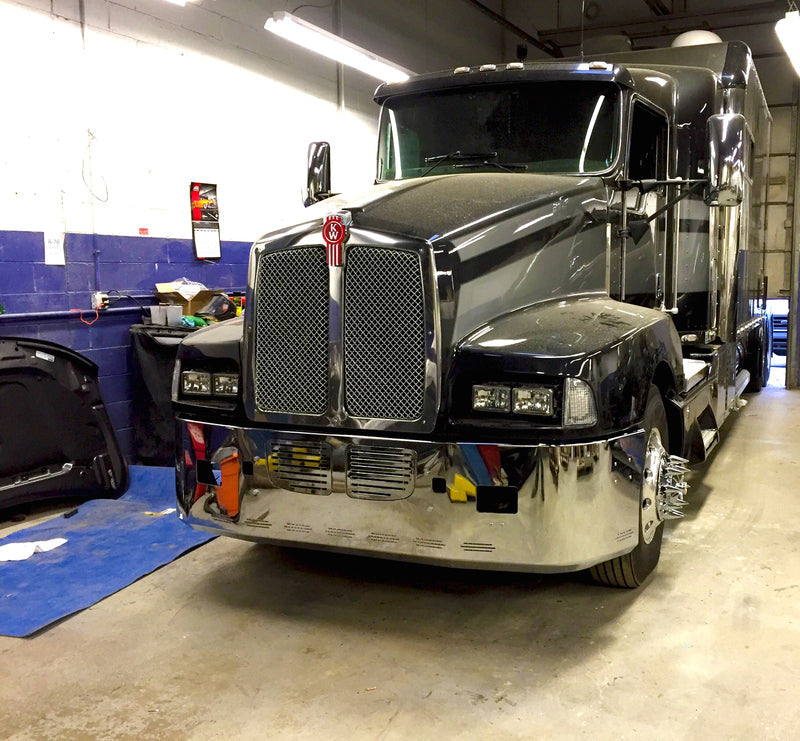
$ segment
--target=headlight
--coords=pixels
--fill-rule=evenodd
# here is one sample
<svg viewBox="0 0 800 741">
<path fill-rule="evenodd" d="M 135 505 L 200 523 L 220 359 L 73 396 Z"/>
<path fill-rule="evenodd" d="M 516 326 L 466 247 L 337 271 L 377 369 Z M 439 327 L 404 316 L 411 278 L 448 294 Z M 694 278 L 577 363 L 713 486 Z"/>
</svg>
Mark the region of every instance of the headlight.
<svg viewBox="0 0 800 741">
<path fill-rule="evenodd" d="M 511 388 L 502 386 L 475 385 L 472 390 L 472 404 L 473 410 L 479 411 L 496 412 L 506 412 L 510 411 Z"/>
<path fill-rule="evenodd" d="M 213 374 L 213 391 L 214 395 L 229 396 L 236 396 L 238 393 L 239 378 L 237 374 L 219 373 Z"/>
<path fill-rule="evenodd" d="M 513 401 L 512 410 L 515 413 L 548 416 L 553 415 L 553 393 L 551 389 L 541 387 L 523 386 L 514 388 L 512 394 Z"/>
<path fill-rule="evenodd" d="M 565 385 L 564 418 L 564 426 L 591 426 L 597 423 L 597 414 L 592 390 L 586 382 L 573 378 L 567 378 Z"/>
<path fill-rule="evenodd" d="M 211 373 L 200 371 L 183 371 L 181 375 L 181 389 L 184 394 L 195 395 L 211 395 Z"/>
</svg>

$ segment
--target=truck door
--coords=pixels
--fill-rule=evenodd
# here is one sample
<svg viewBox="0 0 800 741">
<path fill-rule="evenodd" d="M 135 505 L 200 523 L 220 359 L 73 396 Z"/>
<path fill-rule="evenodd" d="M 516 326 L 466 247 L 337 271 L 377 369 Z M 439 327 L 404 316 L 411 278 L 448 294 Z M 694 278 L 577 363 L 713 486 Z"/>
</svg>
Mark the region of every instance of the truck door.
<svg viewBox="0 0 800 741">
<path fill-rule="evenodd" d="M 665 263 L 667 214 L 662 214 L 650 222 L 650 229 L 637 239 L 630 236 L 624 246 L 625 264 L 623 272 L 624 283 L 621 287 L 624 300 L 630 303 L 652 307 L 656 305 L 656 293 L 663 293 L 665 286 Z M 632 103 L 626 176 L 628 180 L 667 179 L 668 145 L 668 123 L 666 115 L 637 98 Z M 628 222 L 648 218 L 666 203 L 666 188 L 662 186 L 645 194 L 635 188 L 624 193 Z"/>
</svg>

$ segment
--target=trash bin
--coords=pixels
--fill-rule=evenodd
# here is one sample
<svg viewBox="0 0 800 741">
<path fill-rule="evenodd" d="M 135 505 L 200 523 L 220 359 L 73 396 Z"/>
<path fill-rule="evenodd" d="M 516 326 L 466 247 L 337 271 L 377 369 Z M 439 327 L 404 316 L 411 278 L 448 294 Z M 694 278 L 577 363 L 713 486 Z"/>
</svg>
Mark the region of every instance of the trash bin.
<svg viewBox="0 0 800 741">
<path fill-rule="evenodd" d="M 171 388 L 173 371 L 178 345 L 189 334 L 194 331 L 194 327 L 138 324 L 130 327 L 133 350 L 132 376 L 133 382 L 133 397 L 132 420 L 134 428 L 134 450 L 137 462 L 141 464 L 171 466 L 175 464 L 175 425 L 171 402 Z"/>
</svg>

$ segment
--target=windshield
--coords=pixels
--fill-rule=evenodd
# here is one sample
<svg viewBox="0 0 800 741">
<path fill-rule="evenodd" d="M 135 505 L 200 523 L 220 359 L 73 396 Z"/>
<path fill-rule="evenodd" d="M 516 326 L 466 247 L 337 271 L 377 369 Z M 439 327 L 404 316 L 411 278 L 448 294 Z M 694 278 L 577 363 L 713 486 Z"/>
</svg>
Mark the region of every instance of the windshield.
<svg viewBox="0 0 800 741">
<path fill-rule="evenodd" d="M 467 171 L 515 171 L 558 173 L 590 173 L 606 170 L 614 161 L 619 90 L 613 83 L 577 81 L 556 81 L 469 87 L 396 97 L 385 102 L 381 115 L 377 178 L 381 181 Z"/>
</svg>

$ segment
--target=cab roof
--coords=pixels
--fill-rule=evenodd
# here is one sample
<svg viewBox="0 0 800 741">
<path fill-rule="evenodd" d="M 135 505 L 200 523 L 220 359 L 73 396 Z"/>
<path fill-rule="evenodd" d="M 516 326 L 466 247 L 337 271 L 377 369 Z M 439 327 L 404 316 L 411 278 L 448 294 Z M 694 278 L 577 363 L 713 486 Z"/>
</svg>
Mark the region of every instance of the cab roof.
<svg viewBox="0 0 800 741">
<path fill-rule="evenodd" d="M 633 68 L 661 71 L 667 74 L 677 68 L 699 68 L 709 72 L 720 81 L 722 88 L 746 87 L 753 65 L 751 50 L 742 42 L 734 41 L 685 47 L 656 49 L 607 54 L 592 60 L 517 62 L 456 68 L 448 71 L 418 75 L 404 82 L 382 83 L 375 92 L 374 98 L 379 104 L 394 96 L 484 85 L 530 81 L 589 80 L 610 81 L 626 87 L 635 87 Z"/>
</svg>

